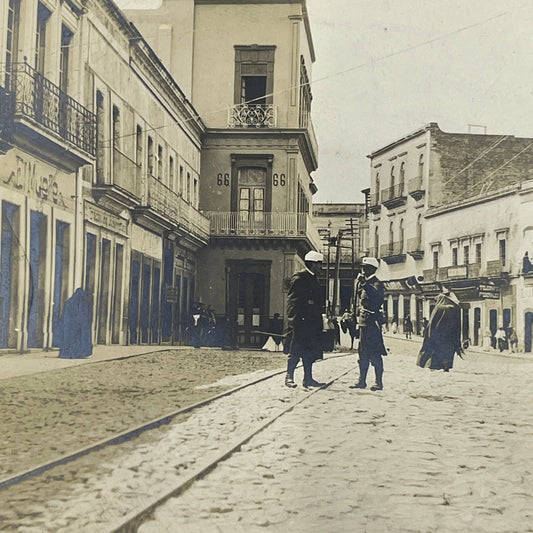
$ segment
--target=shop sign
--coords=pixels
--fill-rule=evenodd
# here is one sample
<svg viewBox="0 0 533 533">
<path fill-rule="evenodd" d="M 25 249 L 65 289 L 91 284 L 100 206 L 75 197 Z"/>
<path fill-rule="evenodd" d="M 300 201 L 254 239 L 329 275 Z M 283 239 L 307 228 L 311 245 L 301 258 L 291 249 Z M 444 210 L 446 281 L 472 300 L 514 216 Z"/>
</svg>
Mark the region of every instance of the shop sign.
<svg viewBox="0 0 533 533">
<path fill-rule="evenodd" d="M 479 288 L 479 297 L 485 299 L 500 299 L 500 288 L 495 286 L 485 285 L 480 285 Z"/>
<path fill-rule="evenodd" d="M 85 220 L 98 226 L 104 227 L 122 235 L 127 236 L 127 221 L 98 207 L 91 203 L 85 202 Z"/>
<path fill-rule="evenodd" d="M 420 287 L 423 293 L 437 293 L 441 291 L 441 285 L 438 283 L 428 283 L 424 284 L 421 284 Z"/>
<path fill-rule="evenodd" d="M 165 289 L 165 298 L 166 302 L 173 303 L 177 303 L 178 299 L 178 288 L 176 287 L 170 286 L 166 286 Z"/>
<path fill-rule="evenodd" d="M 4 186 L 32 198 L 57 206 L 66 210 L 74 210 L 75 185 L 76 181 L 74 173 L 65 173 L 54 167 L 19 150 L 11 150 L 0 158 L 0 183 Z"/>
</svg>

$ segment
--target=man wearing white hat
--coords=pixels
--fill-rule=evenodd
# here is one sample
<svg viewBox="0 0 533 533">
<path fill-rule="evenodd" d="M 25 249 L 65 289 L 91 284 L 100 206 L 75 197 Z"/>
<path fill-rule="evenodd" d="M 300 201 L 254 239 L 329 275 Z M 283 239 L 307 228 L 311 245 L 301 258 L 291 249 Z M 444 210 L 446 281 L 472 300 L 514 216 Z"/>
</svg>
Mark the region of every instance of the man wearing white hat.
<svg viewBox="0 0 533 533">
<path fill-rule="evenodd" d="M 324 295 L 317 278 L 322 268 L 323 255 L 315 251 L 309 251 L 305 257 L 305 269 L 292 276 L 288 292 L 287 311 L 290 345 L 285 385 L 292 388 L 297 386 L 294 380 L 294 373 L 300 359 L 302 359 L 304 374 L 303 384 L 304 388 L 324 386 L 312 378 L 312 365 L 314 361 L 323 358 L 322 334 L 323 326 L 322 314 L 324 310 Z"/>
<path fill-rule="evenodd" d="M 374 368 L 376 382 L 370 390 L 383 390 L 383 361 L 382 356 L 388 354 L 384 345 L 381 327 L 383 320 L 381 309 L 384 299 L 384 285 L 376 276 L 376 272 L 379 266 L 379 260 L 373 257 L 365 257 L 362 261 L 362 273 L 358 275 L 356 282 L 356 293 L 358 305 L 357 313 L 360 332 L 360 336 L 358 352 L 359 358 L 359 381 L 352 388 L 363 389 L 367 387 L 366 379 L 370 363 Z"/>
</svg>

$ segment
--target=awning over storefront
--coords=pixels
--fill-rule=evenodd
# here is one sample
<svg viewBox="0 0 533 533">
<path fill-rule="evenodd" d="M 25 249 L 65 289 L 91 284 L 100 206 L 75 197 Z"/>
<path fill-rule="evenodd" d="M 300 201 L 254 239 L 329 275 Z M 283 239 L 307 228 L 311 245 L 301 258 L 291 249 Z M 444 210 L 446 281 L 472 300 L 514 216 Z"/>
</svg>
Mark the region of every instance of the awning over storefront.
<svg viewBox="0 0 533 533">
<path fill-rule="evenodd" d="M 409 277 L 392 280 L 387 280 L 383 281 L 385 289 L 388 293 L 396 292 L 421 293 L 421 288 L 418 283 L 415 276 L 411 276 Z"/>
</svg>

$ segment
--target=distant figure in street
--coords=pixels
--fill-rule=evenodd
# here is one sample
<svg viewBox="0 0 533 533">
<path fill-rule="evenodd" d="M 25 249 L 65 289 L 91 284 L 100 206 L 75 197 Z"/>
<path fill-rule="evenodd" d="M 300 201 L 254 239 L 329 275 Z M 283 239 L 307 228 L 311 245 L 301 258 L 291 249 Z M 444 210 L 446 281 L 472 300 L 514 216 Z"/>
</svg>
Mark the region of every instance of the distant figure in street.
<svg viewBox="0 0 533 533">
<path fill-rule="evenodd" d="M 404 320 L 404 332 L 407 340 L 412 338 L 413 326 L 410 316 L 411 315 L 407 315 Z"/>
<path fill-rule="evenodd" d="M 421 335 L 424 336 L 425 334 L 425 332 L 427 328 L 428 324 L 429 323 L 427 318 L 425 317 L 424 316 L 422 320 Z"/>
<path fill-rule="evenodd" d="M 489 327 L 484 328 L 483 337 L 483 351 L 491 351 L 492 347 L 492 333 Z"/>
<path fill-rule="evenodd" d="M 57 325 L 57 331 L 54 332 L 60 349 L 59 354 L 59 358 L 67 358 L 71 359 L 84 358 L 92 355 L 93 351 L 92 338 L 92 309 L 91 298 L 85 290 L 78 288 L 70 298 L 66 301 L 60 318 Z"/>
<path fill-rule="evenodd" d="M 392 320 L 391 327 L 391 331 L 394 335 L 395 334 L 398 332 L 398 320 L 396 316 L 397 315 L 394 315 Z"/>
<path fill-rule="evenodd" d="M 354 343 L 354 339 L 357 338 L 357 334 L 356 323 L 353 314 L 348 311 L 350 310 L 346 309 L 341 318 L 341 327 L 344 333 L 348 333 L 350 335 L 351 343 L 350 350 L 352 350 Z"/>
<path fill-rule="evenodd" d="M 319 387 L 325 385 L 313 379 L 312 372 L 312 366 L 315 361 L 323 358 L 323 348 L 322 344 L 324 300 L 323 292 L 317 278 L 322 268 L 323 255 L 315 251 L 309 251 L 304 258 L 305 269 L 293 275 L 289 285 L 287 305 L 287 315 L 289 328 L 290 342 L 289 355 L 285 383 L 287 387 L 293 388 L 297 386 L 294 380 L 294 373 L 300 359 L 302 359 L 304 374 L 303 384 L 304 388 Z"/>
<path fill-rule="evenodd" d="M 447 373 L 453 366 L 454 355 L 457 353 L 460 357 L 463 352 L 461 343 L 460 310 L 459 301 L 455 295 L 446 289 L 437 298 L 436 304 L 430 317 L 428 326 L 426 329 L 422 346 L 418 356 L 417 365 L 423 368 L 429 368 L 433 370 L 443 370 Z"/>
<path fill-rule="evenodd" d="M 506 346 L 506 335 L 505 331 L 503 327 L 499 327 L 495 335 L 496 341 L 497 343 L 497 347 L 501 353 L 503 352 Z"/>
<path fill-rule="evenodd" d="M 510 325 L 509 325 L 507 333 L 510 347 L 512 353 L 516 353 L 517 352 L 518 344 L 518 337 L 516 332 L 514 328 Z"/>
<path fill-rule="evenodd" d="M 523 258 L 523 263 L 522 272 L 525 274 L 529 273 L 532 269 L 532 265 L 527 251 L 526 251 Z"/>
<path fill-rule="evenodd" d="M 376 276 L 376 272 L 379 266 L 379 260 L 373 257 L 365 257 L 362 261 L 362 273 L 358 275 L 356 282 L 356 297 L 358 304 L 357 314 L 360 334 L 358 351 L 359 355 L 359 379 L 357 383 L 349 388 L 363 389 L 367 387 L 366 380 L 370 363 L 374 367 L 375 377 L 375 383 L 370 389 L 374 391 L 383 389 L 383 361 L 382 356 L 387 355 L 387 351 L 384 345 L 382 333 L 383 316 L 381 310 L 384 299 L 384 285 Z"/>
</svg>

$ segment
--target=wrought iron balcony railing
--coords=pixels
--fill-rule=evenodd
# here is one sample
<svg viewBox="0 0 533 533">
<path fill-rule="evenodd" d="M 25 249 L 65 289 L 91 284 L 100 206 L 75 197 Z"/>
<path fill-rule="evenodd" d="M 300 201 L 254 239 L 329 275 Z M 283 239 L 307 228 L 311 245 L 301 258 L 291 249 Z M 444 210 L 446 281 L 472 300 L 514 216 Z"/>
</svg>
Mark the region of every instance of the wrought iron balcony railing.
<svg viewBox="0 0 533 533">
<path fill-rule="evenodd" d="M 421 238 L 416 237 L 414 238 L 408 239 L 407 246 L 407 252 L 415 259 L 422 259 L 424 254 L 423 244 Z"/>
<path fill-rule="evenodd" d="M 487 277 L 494 277 L 496 278 L 501 276 L 504 274 L 508 274 L 510 269 L 501 259 L 497 260 L 487 261 L 487 266 L 486 271 Z"/>
<path fill-rule="evenodd" d="M 116 148 L 113 148 L 113 185 L 116 185 L 129 192 L 135 197 L 140 198 L 142 194 L 142 181 L 141 166 L 139 165 L 123 153 Z"/>
<path fill-rule="evenodd" d="M 146 185 L 146 194 L 143 199 L 142 206 L 149 208 L 161 215 L 177 224 L 179 220 L 179 210 L 181 202 L 181 198 L 178 194 L 152 175 L 148 175 Z"/>
<path fill-rule="evenodd" d="M 277 126 L 277 114 L 275 106 L 271 104 L 239 104 L 229 108 L 228 115 L 228 124 L 230 128 L 272 128 Z"/>
<path fill-rule="evenodd" d="M 298 238 L 307 237 L 316 249 L 320 249 L 322 245 L 318 231 L 307 213 L 287 213 L 257 212 L 253 213 L 245 212 L 224 212 L 212 211 L 205 214 L 211 220 L 210 231 L 212 236 L 227 237 L 261 237 L 276 238 L 280 237 L 293 238 Z"/>
<path fill-rule="evenodd" d="M 409 180 L 408 184 L 408 188 L 409 194 L 416 200 L 420 200 L 423 196 L 425 191 L 424 188 L 422 175 Z"/>
<path fill-rule="evenodd" d="M 9 107 L 6 111 L 7 117 L 10 121 L 20 118 L 29 119 L 49 132 L 53 133 L 88 154 L 94 157 L 96 153 L 96 136 L 97 126 L 96 115 L 83 106 L 26 63 L 15 63 L 11 67 L 6 78 L 8 85 L 7 89 Z"/>
<path fill-rule="evenodd" d="M 377 213 L 381 210 L 380 199 L 380 195 L 379 191 L 370 195 L 370 203 L 369 208 L 372 213 Z"/>
<path fill-rule="evenodd" d="M 400 205 L 404 205 L 406 203 L 406 199 L 404 191 L 404 183 L 402 182 L 391 187 L 387 188 L 382 191 L 382 203 L 385 207 L 390 208 L 396 207 Z"/>
<path fill-rule="evenodd" d="M 396 241 L 391 243 L 380 245 L 380 257 L 388 264 L 396 263 L 405 262 L 406 257 L 405 252 L 404 241 Z"/>
</svg>

